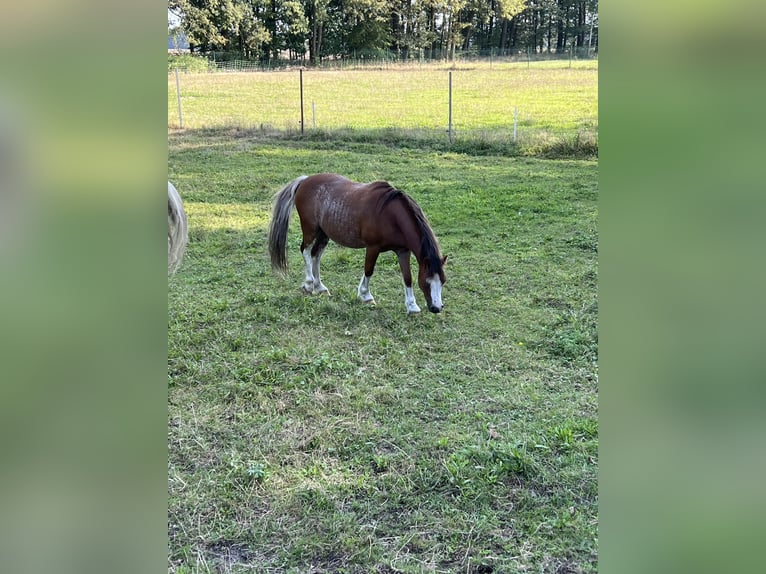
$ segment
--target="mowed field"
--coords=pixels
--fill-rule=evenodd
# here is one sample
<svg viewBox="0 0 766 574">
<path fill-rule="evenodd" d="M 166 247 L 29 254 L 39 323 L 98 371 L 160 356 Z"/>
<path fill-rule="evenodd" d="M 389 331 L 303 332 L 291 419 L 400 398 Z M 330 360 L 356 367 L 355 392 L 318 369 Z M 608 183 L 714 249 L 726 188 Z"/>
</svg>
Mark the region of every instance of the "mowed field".
<svg viewBox="0 0 766 574">
<path fill-rule="evenodd" d="M 453 86 L 453 127 L 456 137 L 512 138 L 515 112 L 517 117 L 517 140 L 524 145 L 556 137 L 596 138 L 598 125 L 597 61 L 574 61 L 570 69 L 568 61 L 523 63 L 470 63 L 452 70 L 440 65 L 413 66 L 386 70 L 307 70 L 303 72 L 305 129 L 400 129 L 446 137 L 449 117 L 449 74 L 451 70 Z M 229 127 L 293 130 L 300 130 L 300 86 L 298 70 L 274 72 L 179 74 L 184 128 Z M 179 121 L 175 75 L 168 75 L 168 127 L 179 127 Z"/>
<path fill-rule="evenodd" d="M 423 146 L 265 135 L 261 130 L 219 129 L 169 131 L 169 176 L 184 197 L 190 224 L 190 245 L 181 271 L 168 282 L 169 572 L 450 572 L 596 572 L 598 551 L 597 278 L 597 161 L 548 159 L 450 151 Z M 330 245 L 322 261 L 323 280 L 332 296 L 303 296 L 299 225 L 294 215 L 289 234 L 290 275 L 284 280 L 270 270 L 266 241 L 272 195 L 297 175 L 333 171 L 361 181 L 385 179 L 414 197 L 428 216 L 448 260 L 443 313 L 407 316 L 396 257 L 383 253 L 370 286 L 378 305 L 370 307 L 355 300 L 365 252 Z"/>
</svg>

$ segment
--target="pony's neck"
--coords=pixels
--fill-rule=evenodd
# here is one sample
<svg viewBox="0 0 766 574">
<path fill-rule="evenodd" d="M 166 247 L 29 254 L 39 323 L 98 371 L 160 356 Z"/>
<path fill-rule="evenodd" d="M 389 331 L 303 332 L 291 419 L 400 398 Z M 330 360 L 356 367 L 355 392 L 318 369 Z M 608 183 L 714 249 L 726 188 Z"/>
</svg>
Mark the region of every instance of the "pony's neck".
<svg viewBox="0 0 766 574">
<path fill-rule="evenodd" d="M 431 265 L 428 264 L 427 257 L 428 253 L 426 251 L 423 246 L 423 232 L 418 228 L 416 228 L 417 240 L 412 252 L 419 264 L 424 264 L 430 269 Z"/>
<path fill-rule="evenodd" d="M 413 211 L 406 198 L 401 194 L 398 199 L 399 204 L 402 210 L 403 216 L 407 221 L 408 225 L 402 225 L 401 227 L 405 242 L 404 247 L 410 251 L 415 257 L 420 264 L 423 260 L 424 255 L 423 250 L 423 231 L 418 222 L 416 214 Z"/>
<path fill-rule="evenodd" d="M 410 199 L 406 197 L 402 197 L 402 201 L 407 215 L 412 223 L 412 233 L 406 235 L 408 244 L 407 247 L 413 254 L 420 265 L 425 264 L 431 273 L 438 272 L 439 268 L 438 262 L 440 258 L 438 246 L 427 222 L 419 207 Z"/>
<path fill-rule="evenodd" d="M 438 245 L 425 216 L 420 207 L 408 196 L 404 192 L 389 186 L 383 200 L 385 206 L 389 206 L 399 210 L 397 217 L 400 229 L 404 237 L 404 243 L 403 247 L 413 253 L 421 266 L 425 264 L 431 273 L 438 273 L 441 268 L 441 259 L 439 252 Z"/>
</svg>

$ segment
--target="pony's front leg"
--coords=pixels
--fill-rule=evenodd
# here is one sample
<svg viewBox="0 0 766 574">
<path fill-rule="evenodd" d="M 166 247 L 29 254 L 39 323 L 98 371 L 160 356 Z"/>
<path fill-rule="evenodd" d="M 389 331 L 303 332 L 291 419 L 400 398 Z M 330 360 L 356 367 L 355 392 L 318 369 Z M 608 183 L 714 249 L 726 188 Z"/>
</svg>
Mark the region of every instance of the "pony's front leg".
<svg viewBox="0 0 766 574">
<path fill-rule="evenodd" d="M 419 313 L 421 310 L 416 302 L 412 286 L 412 279 L 410 263 L 410 251 L 405 251 L 397 253 L 405 289 L 405 306 L 408 314 L 412 314 Z"/>
<path fill-rule="evenodd" d="M 368 303 L 375 304 L 374 298 L 369 290 L 369 277 L 365 274 L 362 278 L 358 287 L 358 297 L 362 302 Z"/>
<path fill-rule="evenodd" d="M 369 280 L 373 273 L 379 251 L 371 248 L 368 248 L 366 252 L 365 263 L 365 268 L 363 276 L 358 287 L 358 298 L 366 303 L 375 304 L 374 299 L 369 289 Z"/>
</svg>

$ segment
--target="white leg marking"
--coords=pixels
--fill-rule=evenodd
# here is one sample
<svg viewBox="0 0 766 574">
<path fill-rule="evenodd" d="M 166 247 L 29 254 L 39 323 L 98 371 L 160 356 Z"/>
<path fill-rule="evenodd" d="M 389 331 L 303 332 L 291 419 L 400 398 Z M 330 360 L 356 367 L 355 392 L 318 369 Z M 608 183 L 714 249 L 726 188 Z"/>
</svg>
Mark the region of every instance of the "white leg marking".
<svg viewBox="0 0 766 574">
<path fill-rule="evenodd" d="M 405 287 L 405 304 L 408 314 L 420 313 L 421 310 L 419 306 L 417 305 L 412 287 Z"/>
<path fill-rule="evenodd" d="M 363 274 L 361 281 L 358 287 L 358 295 L 359 299 L 366 303 L 375 303 L 374 299 L 370 292 L 369 287 L 369 278 Z"/>
<path fill-rule="evenodd" d="M 312 261 L 311 252 L 312 244 L 306 247 L 302 252 L 304 258 L 305 264 L 305 280 L 302 287 L 304 291 L 310 294 L 313 293 L 314 287 L 314 277 L 312 271 Z"/>
<path fill-rule="evenodd" d="M 430 287 L 431 299 L 431 305 L 436 308 L 440 310 L 443 308 L 442 300 L 441 295 L 442 287 L 442 283 L 438 275 L 433 275 L 431 278 L 427 279 L 427 283 L 428 283 Z"/>
<path fill-rule="evenodd" d="M 317 294 L 327 293 L 329 295 L 329 291 L 326 287 L 321 281 L 320 276 L 320 264 L 321 252 L 314 257 L 312 257 L 313 283 L 313 289 L 312 293 L 316 295 Z"/>
</svg>

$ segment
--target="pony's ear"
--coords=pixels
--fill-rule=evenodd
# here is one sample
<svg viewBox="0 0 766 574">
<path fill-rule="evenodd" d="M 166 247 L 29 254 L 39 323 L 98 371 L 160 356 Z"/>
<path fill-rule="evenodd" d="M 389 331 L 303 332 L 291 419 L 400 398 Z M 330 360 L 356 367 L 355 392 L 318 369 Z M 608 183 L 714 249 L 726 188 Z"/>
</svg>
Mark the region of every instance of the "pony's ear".
<svg viewBox="0 0 766 574">
<path fill-rule="evenodd" d="M 448 257 L 448 255 L 445 255 L 442 259 L 442 264 L 443 266 L 446 265 Z"/>
</svg>

